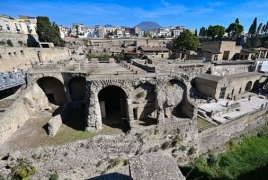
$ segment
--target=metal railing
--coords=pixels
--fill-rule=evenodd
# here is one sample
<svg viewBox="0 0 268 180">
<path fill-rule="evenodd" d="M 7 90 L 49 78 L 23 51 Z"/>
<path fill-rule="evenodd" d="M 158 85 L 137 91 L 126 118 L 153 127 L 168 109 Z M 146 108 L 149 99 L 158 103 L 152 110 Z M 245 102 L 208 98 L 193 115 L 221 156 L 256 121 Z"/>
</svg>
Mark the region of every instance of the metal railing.
<svg viewBox="0 0 268 180">
<path fill-rule="evenodd" d="M 14 87 L 25 84 L 26 82 L 25 77 L 25 73 L 21 71 L 17 71 L 19 72 L 4 72 L 0 73 L 0 91 Z"/>
</svg>

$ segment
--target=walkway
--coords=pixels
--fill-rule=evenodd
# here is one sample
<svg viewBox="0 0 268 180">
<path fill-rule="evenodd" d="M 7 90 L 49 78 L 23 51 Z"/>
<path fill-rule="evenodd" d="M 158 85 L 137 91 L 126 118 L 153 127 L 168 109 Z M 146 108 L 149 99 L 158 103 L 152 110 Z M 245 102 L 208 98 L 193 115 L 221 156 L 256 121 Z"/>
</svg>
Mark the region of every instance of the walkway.
<svg viewBox="0 0 268 180">
<path fill-rule="evenodd" d="M 26 82 L 25 78 L 25 74 L 23 72 L 19 71 L 17 72 L 0 72 L 0 91 L 1 91 L 14 87 L 25 84 Z"/>
<path fill-rule="evenodd" d="M 266 97 L 267 96 L 262 95 L 258 96 L 252 92 L 251 97 L 249 102 L 248 97 L 247 95 L 247 98 L 243 98 L 236 101 L 226 100 L 228 99 L 220 100 L 216 103 L 206 103 L 198 106 L 198 108 L 210 113 L 212 112 L 212 116 L 211 117 L 215 122 L 222 123 L 227 123 L 227 122 L 238 118 L 248 114 L 251 114 L 265 108 L 268 108 L 268 101 Z M 228 101 L 228 107 L 225 106 Z"/>
</svg>

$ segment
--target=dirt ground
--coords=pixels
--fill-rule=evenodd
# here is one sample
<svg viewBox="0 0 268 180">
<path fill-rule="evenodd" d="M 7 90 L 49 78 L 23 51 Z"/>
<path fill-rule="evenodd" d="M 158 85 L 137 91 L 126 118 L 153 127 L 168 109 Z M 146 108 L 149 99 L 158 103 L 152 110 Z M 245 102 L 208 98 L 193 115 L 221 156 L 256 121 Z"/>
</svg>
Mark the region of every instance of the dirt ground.
<svg viewBox="0 0 268 180">
<path fill-rule="evenodd" d="M 90 132 L 84 131 L 84 113 L 82 109 L 72 111 L 69 116 L 67 122 L 63 123 L 61 127 L 56 136 L 52 137 L 47 135 L 46 128 L 45 128 L 47 123 L 52 116 L 51 113 L 47 112 L 40 113 L 39 117 L 35 119 L 30 119 L 11 136 L 6 142 L 2 144 L 0 148 L 0 152 L 5 153 L 14 150 L 25 150 L 35 148 L 42 146 L 60 145 L 75 141 L 84 139 L 91 138 L 99 134 L 118 134 L 125 133 L 119 128 L 115 128 L 108 126 L 104 124 L 102 130 L 98 132 Z"/>
</svg>

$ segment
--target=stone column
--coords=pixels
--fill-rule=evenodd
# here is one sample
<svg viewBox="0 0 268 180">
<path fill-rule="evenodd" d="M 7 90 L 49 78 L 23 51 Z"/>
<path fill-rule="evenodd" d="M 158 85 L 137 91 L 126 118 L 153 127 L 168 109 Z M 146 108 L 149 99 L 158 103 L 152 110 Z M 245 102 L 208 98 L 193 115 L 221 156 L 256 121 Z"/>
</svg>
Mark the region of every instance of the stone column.
<svg viewBox="0 0 268 180">
<path fill-rule="evenodd" d="M 100 102 L 99 104 L 97 93 L 94 93 L 91 91 L 87 112 L 88 112 L 87 117 L 87 125 L 86 130 L 89 131 L 99 130 L 102 129 L 102 119 L 101 115 Z"/>
<path fill-rule="evenodd" d="M 268 57 L 267 56 L 267 51 L 265 51 L 264 58 Z"/>
<path fill-rule="evenodd" d="M 133 125 L 135 121 L 134 118 L 133 110 L 132 99 L 126 99 L 126 103 L 127 103 L 126 107 L 127 111 L 127 119 L 129 122 L 131 129 L 132 127 L 132 123 Z"/>
<path fill-rule="evenodd" d="M 106 119 L 106 114 L 105 101 L 100 101 L 100 105 L 101 115 L 103 119 Z"/>
</svg>

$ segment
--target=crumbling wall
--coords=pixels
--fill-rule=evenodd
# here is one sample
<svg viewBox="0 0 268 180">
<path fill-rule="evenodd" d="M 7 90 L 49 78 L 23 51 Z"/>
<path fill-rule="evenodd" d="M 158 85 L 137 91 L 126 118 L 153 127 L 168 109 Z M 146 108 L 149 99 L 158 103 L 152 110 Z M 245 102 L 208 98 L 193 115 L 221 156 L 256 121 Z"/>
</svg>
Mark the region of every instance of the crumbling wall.
<svg viewBox="0 0 268 180">
<path fill-rule="evenodd" d="M 37 48 L 17 47 L 3 47 L 1 48 L 0 49 L 0 71 L 11 71 L 13 67 L 20 68 L 22 69 L 25 68 L 31 67 L 31 63 L 33 63 L 37 62 L 37 63 L 50 61 L 50 60 L 54 61 L 65 60 L 70 58 L 69 50 L 66 48 L 56 48 L 58 47 L 52 48 Z"/>
<path fill-rule="evenodd" d="M 100 174 L 112 172 L 114 169 L 123 165 L 125 161 L 135 156 L 152 152 L 157 152 L 164 151 L 176 157 L 176 162 L 181 165 L 185 164 L 196 157 L 198 152 L 197 130 L 194 122 L 184 121 L 173 123 L 167 125 L 159 126 L 152 126 L 139 130 L 134 131 L 128 134 L 120 135 L 99 135 L 90 139 L 78 141 L 59 146 L 43 147 L 22 151 L 10 152 L 15 161 L 16 158 L 23 157 L 33 162 L 33 165 L 38 169 L 37 174 L 33 176 L 33 179 L 41 179 L 53 171 L 57 171 L 60 179 L 70 178 L 73 179 L 84 179 L 100 175 Z M 189 149 L 194 149 L 193 154 L 189 154 Z"/>
<path fill-rule="evenodd" d="M 222 124 L 216 127 L 212 128 L 210 128 L 199 133 L 199 152 L 201 153 L 205 153 L 209 149 L 211 149 L 219 152 L 225 149 L 225 144 L 230 140 L 233 138 L 239 137 L 240 135 L 247 134 L 251 133 L 255 131 L 256 133 L 256 129 L 263 126 L 267 123 L 267 119 L 268 115 L 266 114 L 266 110 L 263 110 L 256 113 L 250 115 L 250 114 L 244 116 L 231 122 L 224 124 Z"/>
<path fill-rule="evenodd" d="M 156 108 L 156 94 L 155 90 L 154 85 L 147 83 L 142 83 L 144 84 L 140 84 L 134 88 L 132 95 L 132 100 L 133 108 L 136 108 L 137 110 L 137 119 L 140 119 L 145 118 L 149 116 L 156 118 L 156 112 L 155 114 Z"/>
<path fill-rule="evenodd" d="M 138 91 L 142 92 L 145 97 L 147 96 L 146 89 L 142 90 L 136 87 L 145 83 L 148 83 L 154 86 L 156 95 L 156 100 L 154 108 L 156 109 L 157 119 L 160 124 L 165 122 L 165 118 L 171 118 L 171 114 L 177 117 L 183 117 L 182 113 L 183 114 L 190 118 L 193 118 L 196 111 L 194 111 L 194 107 L 189 100 L 188 93 L 187 93 L 190 88 L 190 84 L 188 76 L 184 74 L 180 74 L 173 77 L 166 76 L 158 77 L 157 79 L 153 78 L 124 79 L 104 80 L 95 80 L 87 83 L 86 111 L 86 115 L 88 120 L 88 125 L 87 130 L 94 130 L 94 128 L 101 129 L 101 124 L 102 124 L 100 107 L 98 97 L 98 93 L 104 88 L 108 86 L 116 86 L 121 88 L 125 91 L 127 100 L 127 113 L 128 120 L 131 124 L 134 120 L 133 108 L 136 108 L 136 104 L 141 104 L 141 102 L 135 102 L 143 99 L 136 97 L 139 92 Z M 170 85 L 170 79 L 174 83 Z M 148 97 L 149 99 L 145 101 L 148 101 L 153 97 Z M 154 104 L 147 104 L 152 107 Z M 149 111 L 144 114 L 148 115 Z M 186 105 L 186 107 L 182 106 Z"/>
<path fill-rule="evenodd" d="M 248 72 L 250 71 L 252 65 L 250 64 L 238 64 L 236 65 L 216 65 L 212 66 L 212 72 L 211 74 L 220 76 L 224 76 L 234 74 L 238 74 Z"/>
<path fill-rule="evenodd" d="M 13 133 L 27 121 L 31 118 L 35 118 L 36 117 L 38 112 L 40 111 L 44 111 L 46 109 L 52 109 L 49 105 L 46 97 L 42 90 L 37 86 L 39 85 L 34 85 L 22 94 L 20 96 L 5 112 L 1 114 L 0 121 L 1 126 L 0 127 L 0 144 L 1 144 L 7 140 Z"/>
</svg>

